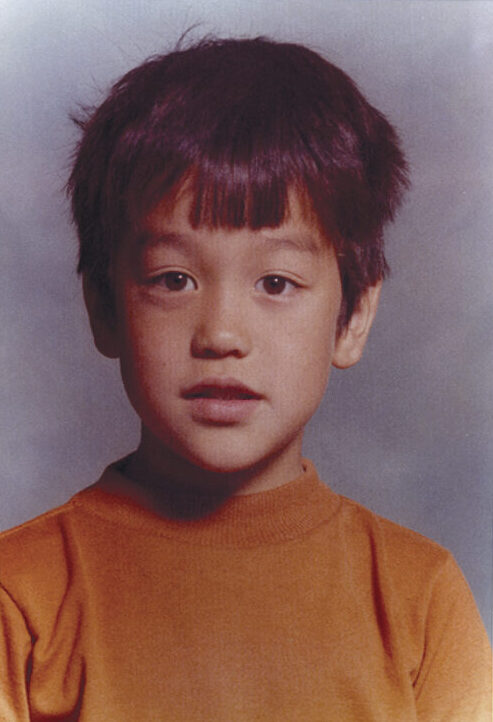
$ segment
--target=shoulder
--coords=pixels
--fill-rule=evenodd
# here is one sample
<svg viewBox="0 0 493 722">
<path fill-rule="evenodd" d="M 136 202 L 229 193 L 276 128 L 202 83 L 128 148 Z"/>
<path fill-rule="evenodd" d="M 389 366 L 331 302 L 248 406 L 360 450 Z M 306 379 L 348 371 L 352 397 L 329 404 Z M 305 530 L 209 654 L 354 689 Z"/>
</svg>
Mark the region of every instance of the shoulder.
<svg viewBox="0 0 493 722">
<path fill-rule="evenodd" d="M 448 690 L 455 685 L 458 691 L 464 687 L 464 678 L 468 676 L 479 706 L 485 698 L 484 691 L 488 689 L 488 677 L 491 660 L 487 636 L 469 586 L 453 556 L 449 551 L 431 539 L 382 517 L 350 499 L 340 497 L 338 520 L 338 540 L 343 546 L 345 564 L 350 570 L 347 576 L 354 585 L 354 595 L 365 602 L 365 609 L 375 611 L 383 636 L 394 650 L 406 657 L 420 705 L 434 709 L 436 691 L 442 686 Z M 449 719 L 473 719 L 466 714 L 454 716 L 451 707 Z M 425 719 L 439 719 L 431 714 Z M 456 700 L 458 710 L 462 703 Z"/>
<path fill-rule="evenodd" d="M 341 527 L 345 533 L 352 536 L 355 543 L 365 547 L 370 547 L 375 554 L 383 555 L 390 564 L 394 560 L 401 568 L 405 562 L 417 565 L 436 566 L 440 567 L 449 563 L 452 556 L 450 552 L 440 544 L 416 531 L 383 517 L 357 502 L 346 497 L 339 495 L 340 503 L 339 514 Z"/>
<path fill-rule="evenodd" d="M 34 550 L 40 544 L 44 547 L 53 545 L 60 536 L 61 528 L 74 505 L 73 498 L 67 502 L 36 517 L 7 530 L 0 532 L 0 569 L 4 569 L 10 557 L 14 554 L 18 559 L 25 553 L 31 555 Z"/>
<path fill-rule="evenodd" d="M 97 491 L 103 479 L 111 475 L 113 465 L 105 469 L 101 477 L 93 484 L 84 488 L 62 504 L 36 517 L 10 529 L 0 532 L 0 584 L 4 583 L 6 578 L 12 579 L 30 574 L 36 575 L 36 570 L 40 569 L 40 574 L 59 565 L 83 533 L 93 534 L 106 509 L 102 504 L 103 513 L 98 515 L 98 508 L 92 500 L 102 494 Z"/>
<path fill-rule="evenodd" d="M 34 598 L 39 605 L 56 603 L 63 595 L 68 583 L 73 563 L 73 556 L 69 551 L 71 530 L 81 505 L 77 495 L 64 504 L 18 526 L 0 533 L 0 585 L 16 602 L 20 607 L 31 606 Z"/>
<path fill-rule="evenodd" d="M 344 563 L 351 568 L 351 576 L 360 595 L 367 594 L 368 601 L 379 599 L 379 604 L 386 607 L 400 629 L 414 628 L 413 635 L 417 633 L 416 625 L 421 627 L 420 634 L 424 635 L 426 622 L 432 609 L 440 609 L 443 615 L 454 597 L 472 602 L 472 596 L 466 581 L 451 552 L 436 542 L 411 529 L 402 526 L 375 513 L 358 503 L 341 496 L 337 521 L 338 544 L 344 551 Z"/>
</svg>

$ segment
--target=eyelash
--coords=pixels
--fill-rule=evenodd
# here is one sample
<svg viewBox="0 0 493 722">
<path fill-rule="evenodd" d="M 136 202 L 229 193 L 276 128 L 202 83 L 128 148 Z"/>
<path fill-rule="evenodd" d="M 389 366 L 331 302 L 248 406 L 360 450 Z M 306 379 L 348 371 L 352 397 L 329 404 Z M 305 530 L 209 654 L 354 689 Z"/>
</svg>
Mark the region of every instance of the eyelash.
<svg viewBox="0 0 493 722">
<path fill-rule="evenodd" d="M 175 293 L 184 291 L 197 290 L 197 285 L 193 278 L 184 272 L 178 271 L 168 271 L 150 280 L 152 283 L 164 287 L 167 292 Z M 169 284 L 174 282 L 179 286 L 181 282 L 185 282 L 184 286 L 177 288 L 171 288 Z M 192 288 L 187 288 L 190 281 L 192 285 Z"/>
<path fill-rule="evenodd" d="M 164 286 L 167 292 L 174 293 L 195 290 L 197 289 L 197 283 L 192 277 L 185 273 L 180 271 L 168 271 L 151 280 L 157 285 Z M 299 288 L 299 284 L 279 274 L 269 274 L 259 279 L 255 285 L 255 289 L 265 293 L 270 296 L 282 296 L 292 292 L 297 288 Z M 269 282 L 271 285 L 269 291 L 264 285 Z M 192 288 L 186 288 L 191 283 Z M 169 287 L 175 283 L 175 287 Z"/>
<path fill-rule="evenodd" d="M 271 274 L 261 278 L 255 285 L 256 290 L 260 283 L 261 284 L 268 282 L 272 283 L 271 289 L 274 293 L 269 293 L 265 287 L 262 289 L 269 295 L 274 295 L 278 296 L 285 295 L 292 292 L 297 288 L 299 288 L 299 284 L 290 279 L 278 274 Z M 276 287 L 279 282 L 281 286 L 280 290 Z"/>
</svg>

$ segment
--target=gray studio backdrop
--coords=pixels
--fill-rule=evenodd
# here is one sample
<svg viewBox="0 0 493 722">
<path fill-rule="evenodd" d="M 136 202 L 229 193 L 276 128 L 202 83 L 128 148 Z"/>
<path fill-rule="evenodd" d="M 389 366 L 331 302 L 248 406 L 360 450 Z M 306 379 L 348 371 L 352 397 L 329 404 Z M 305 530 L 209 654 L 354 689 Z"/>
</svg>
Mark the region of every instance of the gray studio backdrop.
<svg viewBox="0 0 493 722">
<path fill-rule="evenodd" d="M 400 130 L 412 169 L 413 188 L 398 219 L 387 235 L 392 271 L 365 357 L 356 369 L 333 373 L 328 394 L 307 434 L 305 451 L 334 489 L 365 504 L 377 512 L 433 538 L 452 550 L 468 577 L 487 625 L 491 613 L 493 421 L 492 111 L 493 3 L 470 0 L 389 0 L 206 0 L 0 0 L 0 63 L 1 403 L 0 407 L 2 472 L 0 528 L 7 528 L 60 503 L 96 479 L 105 465 L 135 447 L 139 428 L 121 388 L 116 364 L 104 359 L 93 349 L 75 271 L 76 245 L 63 192 L 76 133 L 67 116 L 77 105 L 98 102 L 111 81 L 148 55 L 171 47 L 187 27 L 198 24 L 192 35 L 265 35 L 309 44 L 351 73 L 373 103 L 385 112 Z"/>
</svg>

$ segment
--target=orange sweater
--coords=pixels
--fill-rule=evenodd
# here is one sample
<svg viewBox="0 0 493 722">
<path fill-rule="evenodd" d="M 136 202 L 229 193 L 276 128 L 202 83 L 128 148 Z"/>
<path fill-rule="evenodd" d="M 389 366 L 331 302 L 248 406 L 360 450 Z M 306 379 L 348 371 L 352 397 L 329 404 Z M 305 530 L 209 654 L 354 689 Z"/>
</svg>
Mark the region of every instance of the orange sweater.
<svg viewBox="0 0 493 722">
<path fill-rule="evenodd" d="M 0 721 L 5 722 L 32 720 L 81 720 L 93 722 L 231 722 L 426 721 L 490 722 L 489 646 L 469 589 L 449 553 L 425 538 L 381 518 L 324 487 L 309 462 L 303 476 L 285 486 L 258 494 L 233 498 L 205 520 L 189 522 L 168 521 L 131 502 L 91 486 L 65 505 L 0 536 Z M 114 467 L 105 472 L 106 479 L 118 473 Z"/>
</svg>

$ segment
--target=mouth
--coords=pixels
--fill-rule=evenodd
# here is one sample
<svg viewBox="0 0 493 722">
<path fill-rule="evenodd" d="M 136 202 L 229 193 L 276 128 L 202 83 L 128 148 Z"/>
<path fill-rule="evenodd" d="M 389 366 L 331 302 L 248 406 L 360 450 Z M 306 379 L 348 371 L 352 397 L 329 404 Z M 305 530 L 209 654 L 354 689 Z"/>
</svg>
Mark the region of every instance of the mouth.
<svg viewBox="0 0 493 722">
<path fill-rule="evenodd" d="M 225 378 L 210 378 L 202 381 L 185 389 L 181 396 L 190 403 L 192 418 L 197 422 L 208 425 L 233 425 L 247 420 L 262 399 L 262 395 L 235 379 Z"/>
<path fill-rule="evenodd" d="M 260 400 L 262 396 L 240 382 L 233 379 L 207 379 L 197 384 L 186 389 L 183 394 L 183 398 L 192 400 L 195 399 L 215 399 L 225 401 L 237 401 Z"/>
</svg>

